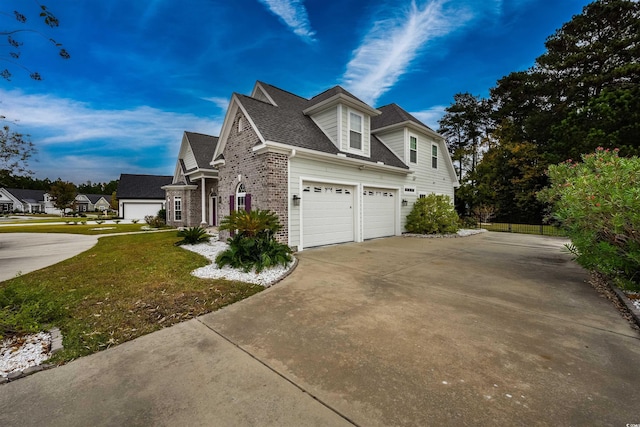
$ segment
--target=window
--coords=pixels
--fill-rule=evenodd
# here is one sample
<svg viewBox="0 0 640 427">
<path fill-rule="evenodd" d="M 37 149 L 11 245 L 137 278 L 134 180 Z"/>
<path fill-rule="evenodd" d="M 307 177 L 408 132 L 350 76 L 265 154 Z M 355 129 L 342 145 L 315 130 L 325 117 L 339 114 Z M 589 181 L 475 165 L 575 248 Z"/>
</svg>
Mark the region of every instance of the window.
<svg viewBox="0 0 640 427">
<path fill-rule="evenodd" d="M 236 195 L 236 211 L 245 210 L 246 210 L 246 190 L 244 184 L 240 183 L 237 188 Z"/>
<path fill-rule="evenodd" d="M 362 150 L 362 144 L 363 122 L 363 117 L 360 115 L 350 111 L 349 122 L 349 146 L 351 149 Z"/>
<path fill-rule="evenodd" d="M 181 201 L 181 197 L 174 197 L 174 220 L 177 221 L 181 221 L 182 217 Z"/>
<path fill-rule="evenodd" d="M 410 136 L 410 162 L 413 163 L 417 163 L 417 138 L 413 136 Z"/>
<path fill-rule="evenodd" d="M 238 133 L 241 133 L 243 131 L 244 127 L 244 121 L 243 117 L 240 117 L 238 120 Z"/>
<path fill-rule="evenodd" d="M 438 167 L 438 148 L 436 145 L 432 145 L 432 168 L 437 169 Z"/>
</svg>

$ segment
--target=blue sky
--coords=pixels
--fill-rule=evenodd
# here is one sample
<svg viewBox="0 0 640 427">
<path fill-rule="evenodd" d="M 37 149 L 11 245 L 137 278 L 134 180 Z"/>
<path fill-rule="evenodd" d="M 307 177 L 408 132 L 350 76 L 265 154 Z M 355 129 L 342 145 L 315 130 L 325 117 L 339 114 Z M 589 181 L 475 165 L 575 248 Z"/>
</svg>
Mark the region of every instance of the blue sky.
<svg viewBox="0 0 640 427">
<path fill-rule="evenodd" d="M 32 81 L 22 69 L 2 62 L 14 74 L 11 81 L 0 80 L 0 114 L 18 122 L 14 129 L 30 134 L 39 151 L 29 165 L 38 178 L 62 179 L 78 183 L 111 181 L 122 173 L 173 174 L 183 130 L 218 135 L 232 92 L 249 94 L 257 79 L 308 98 L 338 84 L 373 106 L 397 103 L 436 130 L 437 122 L 458 91 L 486 97 L 498 79 L 511 72 L 528 69 L 544 50 L 544 40 L 588 4 L 587 0 L 242 0 L 225 1 L 211 0 L 40 0 L 60 19 L 60 28 L 49 29 L 37 19 L 38 5 L 34 0 L 4 0 L 0 12 L 20 11 L 30 19 L 29 25 L 62 43 L 72 57 L 63 61 L 45 38 L 27 33 L 14 36 L 24 43 L 21 64 L 42 74 L 43 81 Z M 21 27 L 11 16 L 0 15 L 3 30 Z"/>
</svg>

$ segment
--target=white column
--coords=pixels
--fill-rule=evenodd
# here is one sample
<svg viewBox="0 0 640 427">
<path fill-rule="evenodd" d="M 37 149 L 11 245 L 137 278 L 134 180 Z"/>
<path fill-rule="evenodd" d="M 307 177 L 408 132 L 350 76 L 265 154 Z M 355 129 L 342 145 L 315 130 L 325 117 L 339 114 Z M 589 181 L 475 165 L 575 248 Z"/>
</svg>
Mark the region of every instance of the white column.
<svg viewBox="0 0 640 427">
<path fill-rule="evenodd" d="M 201 181 L 201 224 L 205 225 L 207 224 L 206 215 L 206 192 L 205 187 L 206 181 L 205 177 L 202 177 Z"/>
</svg>

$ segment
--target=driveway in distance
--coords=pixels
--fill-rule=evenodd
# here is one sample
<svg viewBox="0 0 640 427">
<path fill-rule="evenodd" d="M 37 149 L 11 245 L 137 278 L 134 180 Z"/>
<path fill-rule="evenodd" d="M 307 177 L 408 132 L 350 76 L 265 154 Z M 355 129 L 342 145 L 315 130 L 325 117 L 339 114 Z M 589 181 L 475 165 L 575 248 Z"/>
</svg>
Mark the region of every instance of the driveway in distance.
<svg viewBox="0 0 640 427">
<path fill-rule="evenodd" d="M 97 236 L 91 236 L 70 234 L 50 233 L 0 233 L 0 282 L 13 278 L 19 274 L 25 274 L 57 263 L 72 257 L 93 247 L 97 242 Z"/>
<path fill-rule="evenodd" d="M 589 276 L 562 251 L 563 239 L 496 233 L 454 239 L 391 238 L 308 250 L 299 254 L 300 265 L 288 278 L 270 289 L 221 310 L 55 368 L 0 386 L 0 425 L 343 425 L 382 426 L 492 425 L 621 425 L 640 422 L 640 337 L 610 304 L 585 283 Z"/>
</svg>

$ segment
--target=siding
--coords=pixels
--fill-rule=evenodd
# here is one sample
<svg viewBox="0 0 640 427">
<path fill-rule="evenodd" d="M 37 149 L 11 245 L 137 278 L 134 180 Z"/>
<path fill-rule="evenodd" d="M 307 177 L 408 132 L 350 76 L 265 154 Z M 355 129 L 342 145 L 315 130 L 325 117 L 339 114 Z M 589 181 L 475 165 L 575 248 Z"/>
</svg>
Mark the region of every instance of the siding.
<svg viewBox="0 0 640 427">
<path fill-rule="evenodd" d="M 337 105 L 316 115 L 312 116 L 312 119 L 318 126 L 337 147 L 339 147 L 338 138 L 338 110 Z"/>
<path fill-rule="evenodd" d="M 418 193 L 433 193 L 447 195 L 453 200 L 454 196 L 454 189 L 452 185 L 452 180 L 443 155 L 443 152 L 446 148 L 443 143 L 438 143 L 434 140 L 420 133 L 412 133 L 418 137 L 418 163 L 410 166 L 415 169 L 416 180 L 415 185 Z M 438 169 L 432 169 L 431 150 L 432 143 L 438 145 Z"/>
<path fill-rule="evenodd" d="M 388 133 L 376 135 L 379 139 L 393 151 L 402 161 L 406 163 L 405 158 L 405 133 L 404 129 L 401 129 Z"/>
<path fill-rule="evenodd" d="M 192 150 L 191 147 L 187 146 L 187 148 L 183 158 L 183 160 L 185 164 L 187 170 L 189 170 L 197 168 L 197 164 Z"/>
</svg>

